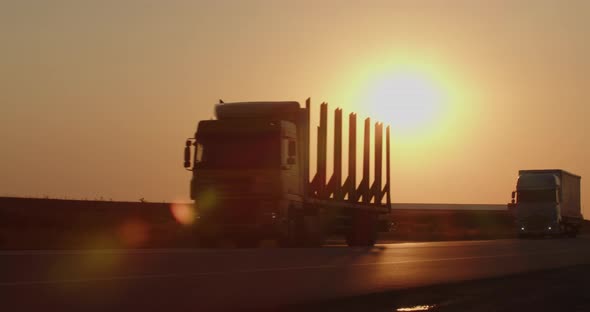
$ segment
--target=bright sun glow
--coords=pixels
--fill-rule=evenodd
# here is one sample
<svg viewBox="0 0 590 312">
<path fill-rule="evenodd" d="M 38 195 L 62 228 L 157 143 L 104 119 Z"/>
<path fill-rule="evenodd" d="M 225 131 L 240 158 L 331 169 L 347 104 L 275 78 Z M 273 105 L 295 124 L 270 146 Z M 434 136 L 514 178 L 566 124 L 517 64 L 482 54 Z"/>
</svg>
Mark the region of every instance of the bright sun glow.
<svg viewBox="0 0 590 312">
<path fill-rule="evenodd" d="M 426 76 L 418 73 L 401 71 L 385 74 L 374 81 L 368 89 L 366 98 L 370 114 L 387 123 L 391 124 L 394 129 L 404 132 L 419 132 L 431 127 L 434 123 L 438 122 L 441 116 L 445 99 L 442 90 L 430 79 Z"/>
</svg>

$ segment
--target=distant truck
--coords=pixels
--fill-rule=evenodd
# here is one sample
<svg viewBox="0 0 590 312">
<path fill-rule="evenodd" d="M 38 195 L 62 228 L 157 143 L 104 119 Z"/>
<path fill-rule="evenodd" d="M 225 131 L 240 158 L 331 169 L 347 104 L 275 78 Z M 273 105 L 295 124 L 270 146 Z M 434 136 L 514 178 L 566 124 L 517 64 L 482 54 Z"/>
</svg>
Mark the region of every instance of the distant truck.
<svg viewBox="0 0 590 312">
<path fill-rule="evenodd" d="M 375 124 L 374 145 L 370 141 L 371 119 L 365 119 L 362 179 L 357 186 L 356 171 L 356 114 L 349 114 L 348 176 L 345 181 L 342 176 L 342 109 L 337 109 L 334 116 L 333 175 L 327 180 L 327 103 L 322 103 L 320 110 L 320 124 L 317 130 L 317 169 L 314 178 L 310 182 L 310 99 L 303 109 L 298 102 L 254 102 L 220 103 L 215 106 L 216 119 L 200 121 L 194 137 L 186 140 L 184 166 L 193 173 L 189 191 L 199 218 L 194 230 L 202 246 L 214 246 L 219 238 L 232 239 L 238 246 L 254 247 L 263 239 L 277 239 L 282 246 L 320 246 L 327 235 L 342 234 L 350 246 L 371 246 L 375 244 L 378 231 L 387 231 L 391 223 L 388 216 L 391 208 L 390 187 L 390 127 L 386 129 L 386 149 L 385 168 L 383 167 L 383 124 Z M 370 181 L 370 149 L 374 150 L 374 179 Z M 385 185 L 382 174 L 384 168 L 385 173 Z"/>
<path fill-rule="evenodd" d="M 560 169 L 549 169 L 547 170 L 520 170 L 515 192 L 512 192 L 512 202 L 509 206 L 515 215 L 518 236 L 522 238 L 535 235 L 539 236 L 544 235 L 576 237 L 583 220 L 581 212 L 581 177 Z"/>
</svg>

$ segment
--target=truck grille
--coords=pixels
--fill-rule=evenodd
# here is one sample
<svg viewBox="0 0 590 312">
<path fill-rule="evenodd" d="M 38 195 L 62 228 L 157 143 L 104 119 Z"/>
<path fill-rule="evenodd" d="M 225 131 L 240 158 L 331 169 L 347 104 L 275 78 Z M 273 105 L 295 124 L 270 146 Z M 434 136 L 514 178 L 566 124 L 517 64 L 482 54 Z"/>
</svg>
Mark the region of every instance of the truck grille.
<svg viewBox="0 0 590 312">
<path fill-rule="evenodd" d="M 204 218 L 217 223 L 228 224 L 252 224 L 256 223 L 257 217 L 259 215 L 259 211 L 258 207 L 259 203 L 258 201 L 246 200 L 239 201 L 233 200 L 224 200 L 218 202 L 201 216 Z"/>
<path fill-rule="evenodd" d="M 197 180 L 197 188 L 202 191 L 213 192 L 216 196 L 221 197 L 225 197 L 230 196 L 233 194 L 239 194 L 248 193 L 252 191 L 252 178 L 246 177 L 234 178 L 228 179 L 223 179 L 223 181 L 218 181 L 206 179 L 204 180 Z"/>
<path fill-rule="evenodd" d="M 544 231 L 549 223 L 549 219 L 547 217 L 538 215 L 533 215 L 526 219 L 526 227 L 528 230 L 535 231 Z"/>
</svg>

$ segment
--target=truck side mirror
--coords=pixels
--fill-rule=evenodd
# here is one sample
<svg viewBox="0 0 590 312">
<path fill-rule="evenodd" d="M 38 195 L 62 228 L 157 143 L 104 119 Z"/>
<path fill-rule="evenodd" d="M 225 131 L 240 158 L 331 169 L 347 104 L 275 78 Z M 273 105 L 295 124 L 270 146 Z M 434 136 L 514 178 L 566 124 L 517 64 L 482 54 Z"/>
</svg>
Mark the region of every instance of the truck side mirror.
<svg viewBox="0 0 590 312">
<path fill-rule="evenodd" d="M 511 201 L 512 204 L 516 204 L 515 203 L 516 192 L 514 190 L 511 195 L 512 200 Z"/>
<path fill-rule="evenodd" d="M 191 152 L 190 148 L 192 144 L 193 143 L 189 140 L 187 140 L 185 145 L 184 152 L 184 168 L 188 168 L 187 169 L 191 167 L 191 159 L 190 161 Z"/>
</svg>

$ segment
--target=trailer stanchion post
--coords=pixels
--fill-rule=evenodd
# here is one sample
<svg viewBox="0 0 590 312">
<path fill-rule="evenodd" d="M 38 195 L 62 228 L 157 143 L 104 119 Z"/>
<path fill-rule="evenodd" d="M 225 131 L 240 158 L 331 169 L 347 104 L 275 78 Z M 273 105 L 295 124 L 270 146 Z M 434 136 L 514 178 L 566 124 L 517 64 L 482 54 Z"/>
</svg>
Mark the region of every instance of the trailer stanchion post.
<svg viewBox="0 0 590 312">
<path fill-rule="evenodd" d="M 383 162 L 382 151 L 382 143 L 383 139 L 382 133 L 383 127 L 381 123 L 375 123 L 375 132 L 374 139 L 375 143 L 374 152 L 374 181 L 371 190 L 372 195 L 375 204 L 380 204 L 383 197 L 382 186 L 382 171 L 383 167 L 382 160 Z"/>
<path fill-rule="evenodd" d="M 320 124 L 317 130 L 317 170 L 313 180 L 311 183 L 311 193 L 315 195 L 315 197 L 320 198 L 326 198 L 326 188 L 327 146 L 327 103 L 322 103 L 320 107 Z"/>
<path fill-rule="evenodd" d="M 389 211 L 391 211 L 391 193 L 390 160 L 390 126 L 387 126 L 386 131 L 386 186 L 384 191 L 386 192 L 386 201 Z"/>
<path fill-rule="evenodd" d="M 348 176 L 344 184 L 344 192 L 343 196 L 347 194 L 349 201 L 357 201 L 356 188 L 356 136 L 356 114 L 352 113 L 349 116 L 349 135 L 348 158 Z"/>
<path fill-rule="evenodd" d="M 364 137 L 364 141 L 363 164 L 363 178 L 358 188 L 357 192 L 362 198 L 362 203 L 370 203 L 371 198 L 370 185 L 370 122 L 371 124 L 370 118 L 365 118 Z"/>
<path fill-rule="evenodd" d="M 333 169 L 333 173 L 328 184 L 327 191 L 327 196 L 333 195 L 334 199 L 343 200 L 342 175 L 342 110 L 338 108 L 335 110 L 334 121 L 334 140 Z"/>
<path fill-rule="evenodd" d="M 307 98 L 305 102 L 305 111 L 303 117 L 304 121 L 303 122 L 304 131 L 303 146 L 302 152 L 304 156 L 303 168 L 304 194 L 308 197 L 313 191 L 313 190 L 310 184 L 310 168 L 309 164 L 310 146 L 310 133 L 311 99 Z"/>
</svg>

